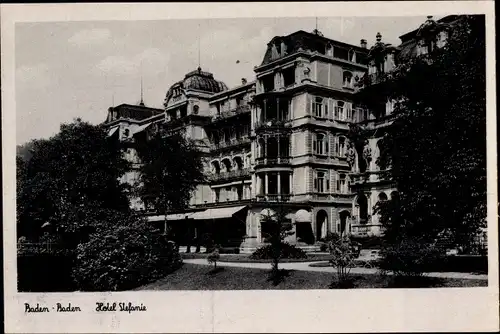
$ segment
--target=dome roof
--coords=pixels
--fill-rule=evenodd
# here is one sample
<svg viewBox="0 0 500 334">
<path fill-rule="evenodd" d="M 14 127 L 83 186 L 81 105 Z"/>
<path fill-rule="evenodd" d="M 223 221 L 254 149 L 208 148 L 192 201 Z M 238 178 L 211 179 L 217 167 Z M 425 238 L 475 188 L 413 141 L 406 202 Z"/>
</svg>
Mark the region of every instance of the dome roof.
<svg viewBox="0 0 500 334">
<path fill-rule="evenodd" d="M 180 94 L 180 89 L 189 90 L 193 90 L 202 91 L 210 94 L 214 94 L 222 92 L 228 90 L 227 85 L 221 81 L 217 81 L 214 77 L 212 73 L 203 71 L 199 66 L 198 69 L 190 72 L 186 74 L 183 80 L 177 82 L 170 87 L 166 95 L 165 101 L 165 105 L 166 105 L 175 92 L 176 95 Z"/>
<path fill-rule="evenodd" d="M 184 89 L 191 89 L 209 92 L 213 93 L 217 93 L 228 90 L 226 84 L 221 81 L 217 81 L 214 77 L 212 73 L 202 71 L 199 66 L 198 69 L 193 71 L 186 74 L 184 80 L 182 81 L 182 85 Z"/>
</svg>

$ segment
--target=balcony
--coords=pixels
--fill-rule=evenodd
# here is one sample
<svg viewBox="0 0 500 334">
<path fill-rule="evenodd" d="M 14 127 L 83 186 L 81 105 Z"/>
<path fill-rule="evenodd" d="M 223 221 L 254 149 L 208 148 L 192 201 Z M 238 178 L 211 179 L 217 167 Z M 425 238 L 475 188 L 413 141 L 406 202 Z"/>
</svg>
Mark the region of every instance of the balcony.
<svg viewBox="0 0 500 334">
<path fill-rule="evenodd" d="M 275 120 L 268 120 L 254 123 L 254 129 L 257 131 L 278 131 L 280 132 L 285 131 L 287 132 L 291 130 L 291 120 L 279 120 L 273 119 Z"/>
<path fill-rule="evenodd" d="M 216 144 L 215 143 L 210 145 L 210 149 L 213 151 L 222 150 L 228 148 L 236 147 L 237 146 L 249 144 L 251 143 L 251 139 L 247 136 L 243 136 L 238 138 L 234 138 L 229 141 L 223 141 Z"/>
<path fill-rule="evenodd" d="M 289 202 L 293 195 L 289 194 L 266 194 L 264 195 L 256 195 L 256 201 L 261 202 Z"/>
<path fill-rule="evenodd" d="M 237 106 L 237 107 L 228 111 L 224 111 L 219 114 L 213 116 L 212 119 L 213 122 L 216 122 L 229 119 L 230 118 L 239 115 L 247 113 L 250 113 L 251 109 L 249 105 L 240 105 L 242 106 Z"/>
<path fill-rule="evenodd" d="M 225 172 L 217 174 L 212 174 L 208 176 L 208 180 L 211 182 L 219 182 L 232 180 L 236 179 L 245 178 L 250 176 L 250 169 L 242 169 L 240 170 L 234 170 L 229 172 Z"/>
<path fill-rule="evenodd" d="M 276 165 L 286 165 L 290 164 L 291 157 L 275 157 L 271 158 L 265 157 L 260 157 L 255 160 L 257 166 Z"/>
</svg>

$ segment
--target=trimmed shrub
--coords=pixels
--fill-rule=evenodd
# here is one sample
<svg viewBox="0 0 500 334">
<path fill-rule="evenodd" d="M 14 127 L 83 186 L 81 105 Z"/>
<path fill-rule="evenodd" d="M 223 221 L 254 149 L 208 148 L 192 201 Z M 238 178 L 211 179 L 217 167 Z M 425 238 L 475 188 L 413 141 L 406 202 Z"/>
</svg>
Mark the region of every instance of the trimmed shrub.
<svg viewBox="0 0 500 334">
<path fill-rule="evenodd" d="M 281 253 L 280 259 L 304 259 L 308 257 L 305 251 L 293 245 L 286 243 L 281 243 L 280 247 Z M 254 253 L 251 254 L 250 259 L 273 259 L 273 250 L 271 245 L 267 245 L 257 249 Z"/>
<path fill-rule="evenodd" d="M 151 282 L 163 277 L 179 268 L 182 264 L 182 259 L 174 243 L 168 240 L 166 236 L 161 234 L 145 221 L 141 219 L 122 214 L 107 215 L 114 220 L 100 223 L 95 233 L 91 234 L 88 242 L 80 244 L 77 249 L 75 265 L 73 271 L 73 277 L 80 291 L 121 291 L 131 289 Z"/>
</svg>

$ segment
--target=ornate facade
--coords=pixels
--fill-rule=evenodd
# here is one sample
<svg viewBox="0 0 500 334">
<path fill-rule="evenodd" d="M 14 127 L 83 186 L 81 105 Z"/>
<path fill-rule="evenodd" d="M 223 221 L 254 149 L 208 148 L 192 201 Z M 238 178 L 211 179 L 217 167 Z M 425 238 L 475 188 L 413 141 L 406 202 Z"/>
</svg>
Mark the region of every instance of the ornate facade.
<svg viewBox="0 0 500 334">
<path fill-rule="evenodd" d="M 255 80 L 247 82 L 244 78 L 240 85 L 231 89 L 200 68 L 188 74 L 168 90 L 163 110 L 127 105 L 110 108 L 108 119 L 110 135 L 119 134 L 121 140 L 130 140 L 129 158 L 134 160 L 133 143 L 143 131 L 154 131 L 161 125 L 171 130 L 182 129 L 187 137 L 196 141 L 203 156 L 208 181 L 193 193 L 189 209 L 167 215 L 167 223 L 179 226 L 188 220 L 195 222 L 197 234 L 208 229 L 215 232 L 218 244 L 234 246 L 244 252 L 250 252 L 266 241 L 266 227 L 260 224 L 262 212 L 279 205 L 287 207 L 296 233 L 288 241 L 310 249 L 329 232 L 346 233 L 359 237 L 379 236 L 383 232 L 373 208 L 376 203 L 398 195 L 394 184 L 380 177 L 381 171 L 376 162 L 379 155 L 378 141 L 391 123 L 394 104 L 385 90 L 383 80 L 398 63 L 406 58 L 424 54 L 431 48 L 444 46 L 448 26 L 459 17 L 450 16 L 435 22 L 431 17 L 418 29 L 401 36 L 402 44 L 397 47 L 384 43 L 379 32 L 373 46 L 368 49 L 366 39 L 358 45 L 352 45 L 325 38 L 317 29 L 312 33 L 301 31 L 285 36 L 277 36 L 269 42 L 261 64 L 255 67 Z M 357 142 L 352 139 L 351 125 L 371 134 L 368 139 Z M 150 222 L 164 222 L 165 216 L 149 215 Z M 135 209 L 148 211 L 141 201 L 133 201 Z M 123 114 L 130 109 L 135 110 L 135 117 Z M 125 181 L 134 179 L 132 171 Z"/>
</svg>

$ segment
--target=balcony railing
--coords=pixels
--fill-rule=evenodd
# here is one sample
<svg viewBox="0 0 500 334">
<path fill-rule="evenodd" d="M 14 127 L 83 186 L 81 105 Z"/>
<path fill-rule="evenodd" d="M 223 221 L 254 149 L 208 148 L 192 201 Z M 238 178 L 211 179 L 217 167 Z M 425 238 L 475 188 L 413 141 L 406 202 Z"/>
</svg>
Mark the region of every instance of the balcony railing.
<svg viewBox="0 0 500 334">
<path fill-rule="evenodd" d="M 260 195 L 256 195 L 256 201 L 269 202 L 288 202 L 294 196 L 291 194 L 262 194 Z"/>
<path fill-rule="evenodd" d="M 243 169 L 239 170 L 235 170 L 227 172 L 223 172 L 218 174 L 213 174 L 208 176 L 209 181 L 222 181 L 250 176 L 250 170 L 248 169 Z"/>
<path fill-rule="evenodd" d="M 257 166 L 270 165 L 275 165 L 290 164 L 291 157 L 275 157 L 271 158 L 263 157 L 259 157 L 261 158 L 256 158 L 256 164 Z"/>
<path fill-rule="evenodd" d="M 213 116 L 213 120 L 216 121 L 229 118 L 238 115 L 245 113 L 250 113 L 251 109 L 249 105 L 240 105 L 242 106 L 237 106 L 237 107 L 228 111 L 224 111 L 219 114 Z"/>
<path fill-rule="evenodd" d="M 251 139 L 247 136 L 241 136 L 243 137 L 231 139 L 230 141 L 226 141 L 220 142 L 216 144 L 211 144 L 211 150 L 217 150 L 224 149 L 229 147 L 233 147 L 246 144 L 250 144 L 251 143 Z"/>
<path fill-rule="evenodd" d="M 291 128 L 291 120 L 287 119 L 288 120 L 279 120 L 273 119 L 275 120 L 269 120 L 258 122 L 257 121 L 254 125 L 255 130 L 287 130 Z"/>
</svg>

